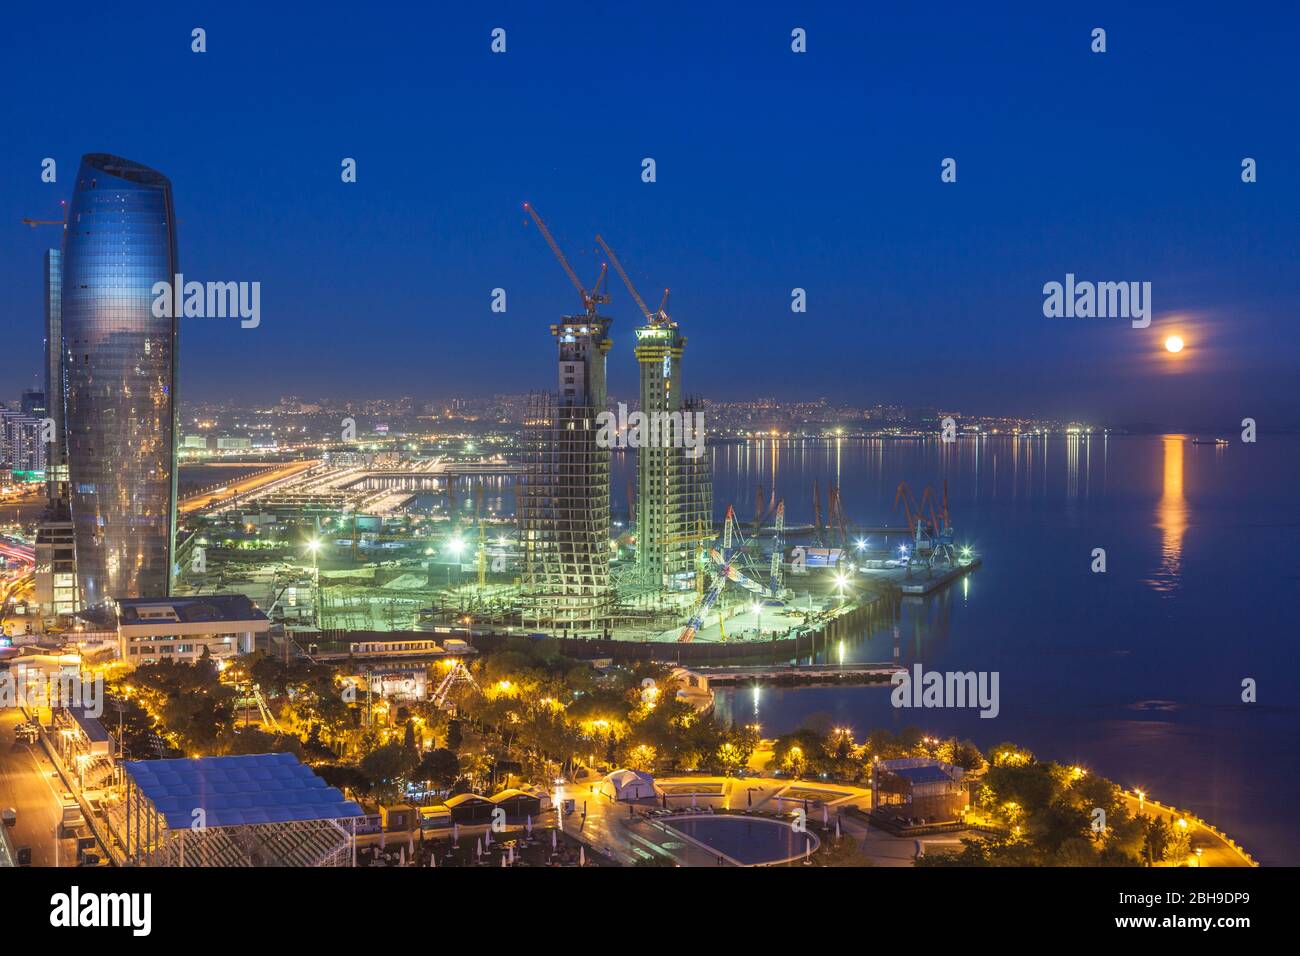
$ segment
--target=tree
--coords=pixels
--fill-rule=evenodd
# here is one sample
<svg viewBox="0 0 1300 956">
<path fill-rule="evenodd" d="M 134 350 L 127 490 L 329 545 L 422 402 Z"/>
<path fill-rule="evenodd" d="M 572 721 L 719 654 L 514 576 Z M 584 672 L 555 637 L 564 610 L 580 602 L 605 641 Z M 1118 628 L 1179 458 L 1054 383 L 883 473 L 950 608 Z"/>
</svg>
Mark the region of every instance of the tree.
<svg viewBox="0 0 1300 956">
<path fill-rule="evenodd" d="M 823 850 L 815 857 L 815 861 L 825 866 L 838 867 L 867 867 L 872 865 L 870 860 L 862 850 L 853 838 L 845 836 L 837 840 L 828 837 L 829 843 L 823 841 Z"/>
<path fill-rule="evenodd" d="M 460 760 L 453 751 L 443 748 L 436 748 L 425 755 L 412 775 L 414 779 L 435 785 L 439 789 L 445 790 L 455 782 L 460 773 Z"/>
<path fill-rule="evenodd" d="M 1167 863 L 1179 865 L 1185 864 L 1191 851 L 1190 827 L 1176 823 L 1169 826 L 1169 837 L 1164 849 L 1162 860 Z"/>
<path fill-rule="evenodd" d="M 383 745 L 366 754 L 360 762 L 359 768 L 373 783 L 374 792 L 382 800 L 393 800 L 399 798 L 409 774 L 417 764 L 417 758 L 413 752 L 401 744 L 394 741 Z"/>
<path fill-rule="evenodd" d="M 371 789 L 371 781 L 358 768 L 347 765 L 324 765 L 314 768 L 314 772 L 324 780 L 328 785 L 360 795 L 368 794 Z"/>
<path fill-rule="evenodd" d="M 1144 844 L 1144 853 L 1149 865 L 1163 860 L 1172 837 L 1171 829 L 1168 823 L 1162 818 L 1157 818 L 1147 822 Z"/>
<path fill-rule="evenodd" d="M 985 763 L 984 759 L 976 745 L 969 740 L 958 742 L 954 741 L 952 747 L 952 764 L 969 772 L 978 769 Z"/>
</svg>

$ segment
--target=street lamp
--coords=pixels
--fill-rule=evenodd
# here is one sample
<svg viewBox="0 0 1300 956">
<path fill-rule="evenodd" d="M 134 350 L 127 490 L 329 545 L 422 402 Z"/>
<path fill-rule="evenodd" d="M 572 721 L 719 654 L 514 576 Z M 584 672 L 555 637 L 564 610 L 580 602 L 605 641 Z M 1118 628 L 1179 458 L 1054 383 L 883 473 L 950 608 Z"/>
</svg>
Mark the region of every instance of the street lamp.
<svg viewBox="0 0 1300 956">
<path fill-rule="evenodd" d="M 306 542 L 306 549 L 312 555 L 313 578 L 313 625 L 319 631 L 321 623 L 320 606 L 321 597 L 319 583 L 318 553 L 322 544 L 318 538 L 313 537 Z"/>
<path fill-rule="evenodd" d="M 459 579 L 460 562 L 460 558 L 465 546 L 464 540 L 458 536 L 451 539 L 447 544 L 447 548 L 450 554 L 456 559 L 455 564 L 457 572 L 457 579 Z M 451 584 L 451 567 L 449 564 L 448 571 L 448 583 Z"/>
</svg>

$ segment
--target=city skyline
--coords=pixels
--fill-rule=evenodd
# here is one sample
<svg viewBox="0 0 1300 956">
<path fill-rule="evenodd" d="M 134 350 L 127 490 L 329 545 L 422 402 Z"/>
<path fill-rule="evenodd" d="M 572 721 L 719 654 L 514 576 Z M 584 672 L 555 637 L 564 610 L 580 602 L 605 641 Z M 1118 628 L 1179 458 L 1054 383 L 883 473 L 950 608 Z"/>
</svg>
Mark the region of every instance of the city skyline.
<svg viewBox="0 0 1300 956">
<path fill-rule="evenodd" d="M 16 9 L 0 46 L 16 94 L 0 105 L 0 220 L 0 670 L 0 877 L 15 869 L 12 923 L 193 936 L 194 874 L 339 873 L 336 888 L 374 889 L 370 868 L 428 870 L 443 897 L 474 867 L 509 893 L 514 868 L 703 869 L 718 886 L 731 868 L 856 869 L 883 895 L 882 925 L 997 941 L 989 913 L 1027 928 L 1249 928 L 1271 883 L 1300 861 L 1297 685 L 1290 675 L 1300 434 L 1297 130 L 1287 119 L 1297 17 L 1163 5 L 853 8 L 781 4 L 394 10 L 323 3 L 306 12 L 240 1 L 197 10 L 147 3 L 131 8 Z M 339 932 L 311 907 L 280 921 L 287 932 Z"/>
<path fill-rule="evenodd" d="M 671 286 L 675 313 L 689 324 L 701 395 L 809 397 L 810 385 L 834 400 L 938 404 L 1093 420 L 1223 426 L 1247 416 L 1282 428 L 1298 425 L 1300 346 L 1288 305 L 1295 293 L 1285 238 L 1300 201 L 1282 168 L 1289 132 L 1273 125 L 1277 35 L 1218 33 L 1216 55 L 1201 63 L 1148 13 L 1112 11 L 1110 29 L 1125 41 L 1094 58 L 1064 14 L 1036 11 L 1010 26 L 952 12 L 935 26 L 919 13 L 891 12 L 891 44 L 871 44 L 874 24 L 851 12 L 848 21 L 807 20 L 815 57 L 789 59 L 782 13 L 762 7 L 752 21 L 737 25 L 703 13 L 696 45 L 623 14 L 562 30 L 531 14 L 510 17 L 510 52 L 497 58 L 457 42 L 426 76 L 391 61 L 350 79 L 351 97 L 379 107 L 325 123 L 322 104 L 282 89 L 276 110 L 250 103 L 240 120 L 259 145 L 256 155 L 215 156 L 199 142 L 155 140 L 154 107 L 123 103 L 110 122 L 91 119 L 73 140 L 47 123 L 78 91 L 57 75 L 47 81 L 45 109 L 11 106 L 17 141 L 3 159 L 10 219 L 58 217 L 65 189 L 40 181 L 41 157 L 54 157 L 65 182 L 81 153 L 103 148 L 167 169 L 176 183 L 190 278 L 262 282 L 264 319 L 255 330 L 215 319 L 182 319 L 187 392 L 197 398 L 311 391 L 321 381 L 352 389 L 517 391 L 548 378 L 530 332 L 572 305 L 569 290 L 519 203 L 536 200 L 584 280 L 604 260 L 593 238 L 602 231 L 632 264 L 632 277 L 647 294 Z M 142 70 L 163 64 L 186 75 L 186 96 L 158 90 L 166 116 L 252 95 L 274 45 L 275 70 L 300 70 L 305 83 L 324 83 L 322 51 L 350 49 L 386 26 L 365 13 L 306 42 L 269 10 L 263 31 L 228 44 L 227 13 L 208 23 L 214 47 L 202 58 L 170 45 L 168 18 L 124 32 L 111 18 L 73 35 L 88 69 L 115 43 L 139 50 Z M 54 227 L 13 227 L 0 240 L 0 299 L 11 347 L 0 360 L 0 373 L 19 384 L 39 385 L 41 292 L 37 265 Z M 1096 282 L 1151 282 L 1152 325 L 1138 330 L 1121 320 L 1044 317 L 1042 286 L 1070 275 Z M 558 55 L 592 40 L 628 51 L 671 51 L 679 67 L 643 90 L 634 77 L 583 78 Z M 613 287 L 611 391 L 635 392 L 635 303 Z M 563 150 L 592 111 L 609 118 L 584 154 Z M 1122 120 L 1135 88 L 1150 119 L 1138 128 Z M 1160 339 L 1176 332 L 1188 345 L 1176 361 L 1161 353 Z M 1259 162 L 1258 182 L 1242 182 L 1243 156 Z M 410 124 L 426 99 L 441 121 Z M 357 160 L 357 182 L 341 182 L 340 160 Z M 790 312 L 794 288 L 806 290 L 807 313 Z M 942 182 L 942 160 L 956 158 L 957 182 Z M 849 91 L 861 103 L 844 117 L 835 105 Z M 478 29 L 454 15 L 438 32 Z M 656 159 L 656 182 L 641 181 L 645 157 Z M 496 288 L 507 291 L 507 312 L 491 311 Z M 1060 117 L 1079 133 L 1059 147 Z M 273 382 L 257 364 L 281 355 Z M 1201 198 L 1193 212 L 1181 205 L 1189 189 Z M 1024 70 L 1038 71 L 1039 84 L 1018 83 Z M 57 14 L 34 31 L 59 31 Z M 456 148 L 429 149 L 451 135 Z M 855 43 L 875 51 L 864 64 Z"/>
</svg>

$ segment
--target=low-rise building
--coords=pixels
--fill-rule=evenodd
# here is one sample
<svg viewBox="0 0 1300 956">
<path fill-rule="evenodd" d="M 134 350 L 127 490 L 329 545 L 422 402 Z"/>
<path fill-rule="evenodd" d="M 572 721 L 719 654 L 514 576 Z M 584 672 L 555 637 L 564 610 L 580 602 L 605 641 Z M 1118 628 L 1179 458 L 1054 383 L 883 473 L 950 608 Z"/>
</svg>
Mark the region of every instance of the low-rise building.
<svg viewBox="0 0 1300 956">
<path fill-rule="evenodd" d="M 266 634 L 271 626 L 266 614 L 244 595 L 225 594 L 188 597 L 156 598 L 117 598 L 119 658 L 131 668 L 165 659 L 188 662 L 198 661 L 206 650 L 213 660 L 221 660 L 253 652 L 257 636 Z"/>
<path fill-rule="evenodd" d="M 903 758 L 875 761 L 872 767 L 872 813 L 900 827 L 931 826 L 959 821 L 969 805 L 969 794 L 963 783 L 964 771 L 959 767 L 931 758 Z"/>
</svg>

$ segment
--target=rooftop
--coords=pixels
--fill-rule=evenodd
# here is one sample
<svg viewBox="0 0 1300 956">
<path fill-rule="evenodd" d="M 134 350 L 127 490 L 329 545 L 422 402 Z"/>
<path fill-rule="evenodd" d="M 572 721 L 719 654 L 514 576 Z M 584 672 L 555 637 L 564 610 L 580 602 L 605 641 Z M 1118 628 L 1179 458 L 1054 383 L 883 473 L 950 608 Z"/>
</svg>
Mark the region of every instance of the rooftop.
<svg viewBox="0 0 1300 956">
<path fill-rule="evenodd" d="M 267 617 L 247 596 L 240 594 L 222 594 L 191 597 L 123 598 L 115 600 L 119 610 L 119 623 L 124 625 L 147 624 L 170 619 L 142 613 L 144 609 L 170 609 L 176 621 L 183 623 L 199 623 L 213 621 L 267 621 Z"/>
<path fill-rule="evenodd" d="M 257 824 L 362 817 L 361 807 L 345 799 L 339 790 L 330 786 L 290 753 L 137 761 L 122 763 L 130 779 L 163 817 L 169 829 L 190 828 L 195 822 L 194 810 L 203 809 L 206 827 L 230 827 Z"/>
<path fill-rule="evenodd" d="M 923 766 L 921 767 L 909 767 L 892 769 L 888 771 L 915 784 L 924 783 L 950 782 L 955 778 L 940 766 Z"/>
</svg>

